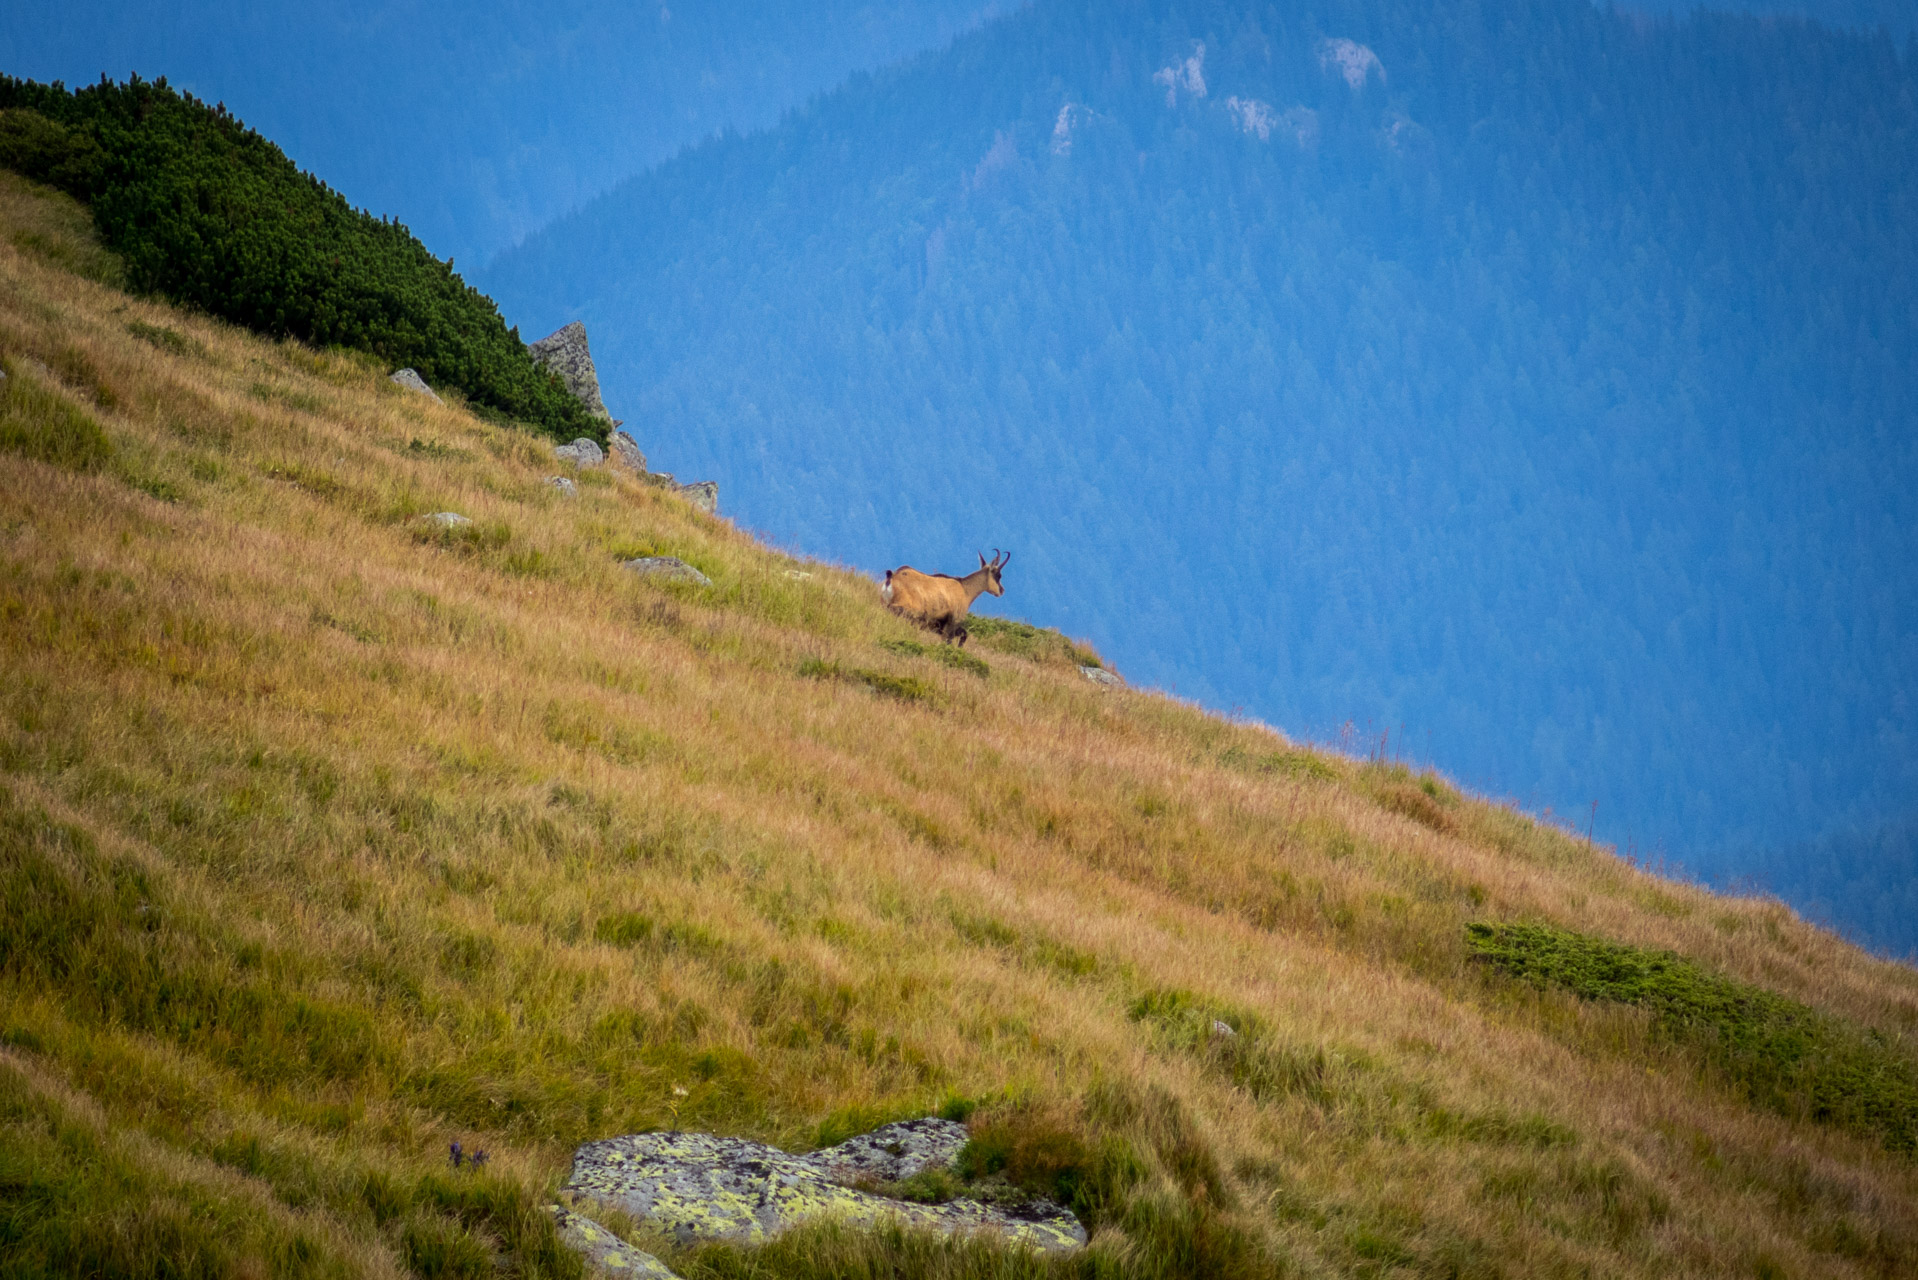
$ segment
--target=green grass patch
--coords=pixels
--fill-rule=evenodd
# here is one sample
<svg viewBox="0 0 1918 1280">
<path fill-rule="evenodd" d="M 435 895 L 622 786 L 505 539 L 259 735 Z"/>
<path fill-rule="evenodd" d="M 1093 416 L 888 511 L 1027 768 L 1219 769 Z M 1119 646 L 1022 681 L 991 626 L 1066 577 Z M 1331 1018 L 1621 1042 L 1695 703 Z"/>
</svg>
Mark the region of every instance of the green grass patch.
<svg viewBox="0 0 1918 1280">
<path fill-rule="evenodd" d="M 905 656 L 926 658 L 951 668 L 985 679 L 990 675 L 990 667 L 986 662 L 967 653 L 958 646 L 944 643 L 933 645 L 907 639 L 880 641 L 880 648 Z"/>
<path fill-rule="evenodd" d="M 1918 1154 L 1918 1064 L 1884 1033 L 1862 1028 L 1765 989 L 1713 973 L 1675 953 L 1629 946 L 1545 925 L 1475 923 L 1467 926 L 1467 943 L 1477 958 L 1525 982 L 1566 989 L 1586 1000 L 1616 1002 L 1648 1009 L 1662 1034 L 1697 1051 L 1756 1106 L 1789 1116 L 1809 1119 L 1867 1137 L 1908 1158 Z"/>
<path fill-rule="evenodd" d="M 1220 763 L 1226 767 L 1249 773 L 1331 781 L 1339 780 L 1340 774 L 1332 764 L 1312 752 L 1297 749 L 1267 752 L 1253 752 L 1241 747 L 1232 747 L 1221 755 Z"/>
<path fill-rule="evenodd" d="M 807 658 L 797 666 L 797 674 L 805 678 L 831 680 L 860 685 L 880 695 L 907 702 L 934 703 L 937 691 L 928 683 L 918 677 L 896 675 L 864 668 L 850 667 L 817 658 Z"/>
<path fill-rule="evenodd" d="M 175 356 L 205 358 L 207 354 L 204 344 L 171 328 L 134 319 L 127 324 L 128 332 L 136 338 L 162 351 Z"/>
<path fill-rule="evenodd" d="M 126 1146 L 40 1092 L 9 1065 L 0 1061 L 0 1276 L 192 1276 L 212 1280 L 263 1275 L 316 1279 L 357 1275 L 357 1269 L 310 1229 L 263 1209 L 252 1197 L 152 1168 Z"/>
<path fill-rule="evenodd" d="M 1055 629 L 1036 627 L 1025 622 L 972 614 L 966 620 L 970 638 L 988 648 L 1036 661 L 1081 666 L 1103 667 L 1103 661 L 1096 652 L 1071 640 Z"/>
<path fill-rule="evenodd" d="M 78 472 L 97 472 L 112 462 L 116 451 L 101 427 L 92 417 L 36 378 L 27 376 L 17 364 L 0 364 L 8 376 L 0 384 L 0 449 Z"/>
<path fill-rule="evenodd" d="M 223 1064 L 254 1083 L 309 1086 L 318 1081 L 362 1082 L 391 1066 L 374 1020 L 362 1007 L 300 992 L 298 958 L 244 942 L 172 901 L 165 885 L 129 859 L 103 856 L 86 833 L 18 804 L 0 791 L 0 920 L 0 976 L 58 994 L 64 1009 L 76 1021 L 118 1026 L 167 1039 Z"/>
<path fill-rule="evenodd" d="M 0 211 L 10 228 L 9 238 L 15 249 L 55 267 L 115 289 L 125 282 L 124 263 L 100 244 L 88 208 L 63 193 L 10 172 L 0 162 Z M 0 111 L 0 154 L 9 149 L 5 135 L 30 121 Z"/>
</svg>

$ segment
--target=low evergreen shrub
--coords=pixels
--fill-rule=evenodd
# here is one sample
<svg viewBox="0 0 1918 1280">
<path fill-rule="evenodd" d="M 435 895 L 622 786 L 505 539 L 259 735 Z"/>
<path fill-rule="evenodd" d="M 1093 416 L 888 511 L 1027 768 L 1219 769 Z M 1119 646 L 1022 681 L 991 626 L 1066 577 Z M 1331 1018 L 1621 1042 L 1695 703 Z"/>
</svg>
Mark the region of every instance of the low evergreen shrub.
<svg viewBox="0 0 1918 1280">
<path fill-rule="evenodd" d="M 1768 990 L 1713 973 L 1675 953 L 1630 946 L 1547 925 L 1475 923 L 1467 926 L 1468 945 L 1479 959 L 1527 982 L 1564 988 L 1585 999 L 1611 1001 L 1647 1008 L 1663 1036 L 1693 1047 L 1756 1105 L 1790 1116 L 1800 1116 L 1876 1139 L 1890 1150 L 1909 1157 L 1918 1155 L 1918 1065 L 1883 1032 L 1859 1027 Z"/>
</svg>

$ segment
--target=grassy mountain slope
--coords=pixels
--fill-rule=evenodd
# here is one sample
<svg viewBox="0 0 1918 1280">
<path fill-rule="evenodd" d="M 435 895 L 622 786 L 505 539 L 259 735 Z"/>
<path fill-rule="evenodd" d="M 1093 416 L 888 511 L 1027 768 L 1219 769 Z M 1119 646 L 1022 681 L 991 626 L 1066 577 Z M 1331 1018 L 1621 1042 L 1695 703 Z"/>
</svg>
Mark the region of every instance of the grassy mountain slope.
<svg viewBox="0 0 1918 1280">
<path fill-rule="evenodd" d="M 0 166 L 53 185 L 87 203 L 104 240 L 123 259 L 128 284 L 267 334 L 369 352 L 397 367 L 412 366 L 432 385 L 460 390 L 472 402 L 566 440 L 604 431 L 552 372 L 537 365 L 490 300 L 467 284 L 397 222 L 374 218 L 296 167 L 278 147 L 225 112 L 156 82 L 100 83 L 74 92 L 0 75 Z"/>
<path fill-rule="evenodd" d="M 804 1146 L 940 1107 L 971 1115 L 980 1160 L 1070 1200 L 1095 1228 L 1087 1255 L 1046 1264 L 978 1246 L 816 1232 L 753 1254 L 667 1251 L 686 1275 L 1897 1275 L 1918 1266 L 1918 1176 L 1907 1150 L 1918 974 L 1871 958 L 1770 903 L 1710 896 L 1403 768 L 1315 752 L 1153 694 L 1101 690 L 1060 643 L 981 631 L 983 670 L 940 662 L 855 573 L 785 555 L 624 476 L 586 472 L 572 501 L 547 486 L 547 446 L 398 391 L 361 359 L 263 339 L 118 292 L 76 206 L 7 177 L 0 191 L 0 1015 L 0 1274 L 577 1275 L 539 1210 L 581 1140 L 670 1123 Z M 710 591 L 645 583 L 619 558 L 678 554 L 713 578 Z M 493 1154 L 480 1173 L 446 1167 L 453 1139 Z M 474 519 L 452 534 L 417 519 L 445 509 Z"/>
</svg>

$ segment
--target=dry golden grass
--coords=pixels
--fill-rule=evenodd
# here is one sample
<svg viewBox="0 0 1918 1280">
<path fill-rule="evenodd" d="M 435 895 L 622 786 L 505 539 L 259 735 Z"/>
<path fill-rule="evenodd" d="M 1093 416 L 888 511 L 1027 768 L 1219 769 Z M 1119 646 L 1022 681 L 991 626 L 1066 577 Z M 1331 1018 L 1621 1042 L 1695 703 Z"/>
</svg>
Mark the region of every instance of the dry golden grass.
<svg viewBox="0 0 1918 1280">
<path fill-rule="evenodd" d="M 0 349 L 18 429 L 0 458 L 0 862 L 15 941 L 0 969 L 0 1235 L 51 1270 L 117 1272 L 142 1256 L 192 1257 L 206 1274 L 564 1273 L 536 1211 L 582 1139 L 666 1124 L 674 1085 L 691 1090 L 681 1123 L 801 1146 L 964 1097 L 1128 1153 L 1093 1249 L 1096 1267 L 1144 1273 L 1694 1276 L 1918 1274 L 1918 1175 L 1870 1139 L 1758 1110 L 1638 1013 L 1518 985 L 1469 961 L 1466 922 L 1531 918 L 1677 953 L 1879 1032 L 1909 1060 L 1918 1036 L 1918 973 L 1868 956 L 1770 902 L 1725 898 L 1651 876 L 1558 830 L 1405 772 L 1306 749 L 1153 694 L 1103 692 L 1071 665 L 986 650 L 987 679 L 883 644 L 916 638 L 857 573 L 785 557 L 631 477 L 592 471 L 562 498 L 547 445 L 403 392 L 358 358 L 278 344 L 117 292 L 74 211 L 0 174 Z M 825 1234 L 777 1263 L 797 1274 L 1025 1274 L 1016 1258 Z M 1262 1085 L 1155 1011 L 1182 1007 L 1256 1026 Z M 620 558 L 678 554 L 714 579 L 711 591 L 639 581 Z M 443 1170 L 452 1138 L 496 1156 L 479 1177 Z M 906 697 L 819 670 L 911 677 Z M 418 520 L 449 509 L 475 522 L 450 534 Z M 45 446 L 52 422 L 97 444 Z"/>
</svg>

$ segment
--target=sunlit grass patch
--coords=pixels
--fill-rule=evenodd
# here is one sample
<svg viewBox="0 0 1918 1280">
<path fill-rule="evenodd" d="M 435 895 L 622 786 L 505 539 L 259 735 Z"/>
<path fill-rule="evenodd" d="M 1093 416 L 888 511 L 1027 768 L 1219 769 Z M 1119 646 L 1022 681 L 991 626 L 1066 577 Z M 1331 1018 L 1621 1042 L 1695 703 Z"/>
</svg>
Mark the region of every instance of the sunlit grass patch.
<svg viewBox="0 0 1918 1280">
<path fill-rule="evenodd" d="M 1221 755 L 1220 763 L 1230 768 L 1257 774 L 1274 774 L 1298 778 L 1337 781 L 1342 775 L 1336 767 L 1317 753 L 1302 748 L 1263 752 L 1248 751 L 1243 746 L 1233 746 Z"/>
<path fill-rule="evenodd" d="M 125 283 L 124 261 L 101 245 L 88 208 L 69 197 L 0 166 L 0 224 L 5 226 L 8 241 L 18 250 L 52 266 L 116 289 Z"/>
<path fill-rule="evenodd" d="M 1068 663 L 1077 666 L 1103 667 L 1103 661 L 1095 651 L 1071 640 L 1055 629 L 1037 627 L 1021 621 L 974 614 L 965 620 L 971 639 L 989 648 L 1041 662 Z"/>
<path fill-rule="evenodd" d="M 989 677 L 991 668 L 986 662 L 966 653 L 957 646 L 943 643 L 930 645 L 917 641 L 905 639 L 881 640 L 880 648 L 905 656 L 928 658 L 942 665 L 971 674 L 983 679 Z"/>
</svg>

